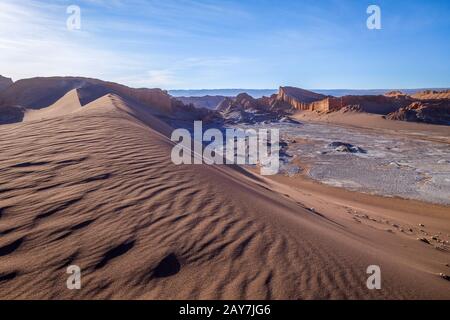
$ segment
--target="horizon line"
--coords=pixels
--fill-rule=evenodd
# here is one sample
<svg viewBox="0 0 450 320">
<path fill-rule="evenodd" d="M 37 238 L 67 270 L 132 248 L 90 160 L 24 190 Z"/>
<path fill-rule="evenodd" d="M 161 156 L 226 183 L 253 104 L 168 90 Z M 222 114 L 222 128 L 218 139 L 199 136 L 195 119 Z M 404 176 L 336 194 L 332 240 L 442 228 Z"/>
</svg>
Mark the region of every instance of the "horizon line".
<svg viewBox="0 0 450 320">
<path fill-rule="evenodd" d="M 0 73 L 0 77 L 4 77 L 10 79 L 15 83 L 22 80 L 26 80 L 38 78 L 52 78 L 56 77 L 65 78 L 63 77 L 72 78 L 82 78 L 98 80 L 108 82 L 113 82 L 127 86 L 131 88 L 138 89 L 160 89 L 166 91 L 203 91 L 232 90 L 244 90 L 267 91 L 275 91 L 282 87 L 293 87 L 302 89 L 310 91 L 318 90 L 325 91 L 342 91 L 346 90 L 361 91 L 373 91 L 380 90 L 378 91 L 409 90 L 449 90 L 450 86 L 441 86 L 425 87 L 427 86 L 403 88 L 402 87 L 386 88 L 308 88 L 300 86 L 292 85 L 279 85 L 278 88 L 205 88 L 195 89 L 191 88 L 187 89 L 173 89 L 155 86 L 142 87 L 132 86 L 119 81 L 111 80 L 104 80 L 100 77 L 67 75 L 63 76 L 59 75 L 45 76 L 36 76 L 14 80 L 14 78 Z"/>
</svg>

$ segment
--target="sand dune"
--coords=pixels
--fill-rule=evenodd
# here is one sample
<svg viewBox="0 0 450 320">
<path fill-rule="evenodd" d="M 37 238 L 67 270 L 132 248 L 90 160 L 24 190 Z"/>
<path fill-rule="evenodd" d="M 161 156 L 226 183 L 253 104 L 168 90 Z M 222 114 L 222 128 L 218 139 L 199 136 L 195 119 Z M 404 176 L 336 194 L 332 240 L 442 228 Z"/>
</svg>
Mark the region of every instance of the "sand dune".
<svg viewBox="0 0 450 320">
<path fill-rule="evenodd" d="M 80 299 L 121 298 L 154 299 L 307 299 L 450 298 L 450 284 L 435 274 L 439 271 L 438 263 L 448 262 L 448 252 L 433 251 L 414 240 L 399 242 L 389 233 L 373 231 L 333 214 L 334 205 L 323 204 L 325 214 L 308 208 L 299 192 L 275 182 L 263 179 L 230 167 L 215 167 L 200 165 L 176 166 L 169 160 L 173 143 L 166 137 L 172 128 L 153 116 L 151 110 L 111 94 L 88 104 L 78 111 L 62 115 L 59 110 L 79 110 L 74 90 L 44 112 L 55 113 L 57 117 L 0 127 L 0 298 Z M 72 292 L 66 288 L 66 267 L 75 264 L 82 268 L 82 290 Z M 383 289 L 374 291 L 368 290 L 366 269 L 370 265 L 380 265 L 383 273 Z M 406 243 L 418 252 L 414 255 L 400 248 Z M 424 252 L 432 261 L 424 262 L 419 258 Z"/>
<path fill-rule="evenodd" d="M 31 109 L 27 109 L 24 115 L 24 122 L 37 120 L 41 120 L 51 118 L 58 117 L 82 110 L 82 107 L 79 100 L 77 89 L 75 89 L 70 91 L 63 97 L 52 105 L 46 108 L 35 110 Z"/>
<path fill-rule="evenodd" d="M 156 110 L 163 113 L 169 113 L 180 104 L 161 89 L 150 89 L 144 88 L 138 89 L 132 88 L 116 83 L 95 79 L 79 77 L 46 77 L 44 78 L 35 78 L 19 80 L 0 92 L 0 106 L 18 106 L 28 109 L 39 109 L 46 108 L 54 104 L 72 90 L 76 89 L 78 94 L 79 100 L 82 106 L 90 103 L 108 94 L 116 94 L 128 99 L 141 103 L 151 105 Z"/>
</svg>

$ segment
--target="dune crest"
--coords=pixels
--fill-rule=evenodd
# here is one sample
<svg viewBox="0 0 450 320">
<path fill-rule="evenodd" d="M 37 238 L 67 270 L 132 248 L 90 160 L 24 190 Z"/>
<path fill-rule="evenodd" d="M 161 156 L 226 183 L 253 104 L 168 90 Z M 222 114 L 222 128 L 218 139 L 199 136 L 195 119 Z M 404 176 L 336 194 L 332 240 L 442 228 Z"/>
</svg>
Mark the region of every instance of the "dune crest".
<svg viewBox="0 0 450 320">
<path fill-rule="evenodd" d="M 40 109 L 39 110 L 27 109 L 24 114 L 23 122 L 31 121 L 47 119 L 61 116 L 80 111 L 82 108 L 79 98 L 77 89 L 73 89 L 66 94 L 60 99 L 52 105 L 46 108 Z"/>
</svg>

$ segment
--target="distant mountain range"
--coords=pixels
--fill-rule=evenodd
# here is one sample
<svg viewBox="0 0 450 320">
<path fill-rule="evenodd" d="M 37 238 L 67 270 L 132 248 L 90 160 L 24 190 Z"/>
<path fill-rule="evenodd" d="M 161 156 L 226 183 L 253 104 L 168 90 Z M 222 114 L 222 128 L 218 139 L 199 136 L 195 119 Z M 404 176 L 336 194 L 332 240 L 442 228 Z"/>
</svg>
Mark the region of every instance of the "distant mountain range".
<svg viewBox="0 0 450 320">
<path fill-rule="evenodd" d="M 212 96 L 235 97 L 241 93 L 246 93 L 255 98 L 260 98 L 264 96 L 270 96 L 277 93 L 279 89 L 200 89 L 198 90 L 168 90 L 169 94 L 175 97 L 195 97 Z"/>
<path fill-rule="evenodd" d="M 373 90 L 363 96 L 363 90 L 354 90 L 350 92 L 342 90 L 337 94 L 336 90 L 327 90 L 320 92 L 315 92 L 293 87 L 280 87 L 276 94 L 259 98 L 255 98 L 247 93 L 241 93 L 234 97 L 214 95 L 208 95 L 200 97 L 175 97 L 184 104 L 201 108 L 215 109 L 228 123 L 246 123 L 272 121 L 272 120 L 285 121 L 286 115 L 298 112 L 313 112 L 317 114 L 328 114 L 336 112 L 345 113 L 352 112 L 376 114 L 383 116 L 387 119 L 450 125 L 450 90 L 427 90 L 421 91 L 415 90 L 391 91 L 387 92 L 383 90 L 379 94 Z M 345 92 L 350 94 L 341 95 Z"/>
<path fill-rule="evenodd" d="M 166 90 L 143 88 L 137 89 L 116 83 L 83 77 L 55 77 L 23 79 L 15 82 L 5 77 L 0 77 L 0 124 L 9 124 L 36 119 L 42 119 L 48 116 L 65 115 L 81 109 L 99 99 L 114 96 L 147 107 L 146 111 L 170 121 L 184 121 L 203 120 L 213 122 L 251 123 L 271 121 L 285 121 L 289 115 L 304 112 L 313 112 L 317 114 L 327 114 L 335 112 L 361 112 L 382 115 L 389 119 L 450 125 L 450 90 L 398 90 L 394 91 L 382 90 L 319 90 L 315 92 L 293 87 L 281 87 L 277 90 L 249 90 L 241 89 L 172 91 L 170 96 Z M 204 96 L 188 96 L 194 94 Z M 252 95 L 260 97 L 255 99 Z M 231 96 L 239 92 L 236 96 Z"/>
<path fill-rule="evenodd" d="M 270 96 L 278 93 L 278 89 L 201 89 L 199 90 L 169 90 L 169 94 L 175 97 L 193 97 L 214 96 L 235 97 L 241 93 L 246 93 L 255 98 L 260 98 L 264 96 Z M 369 89 L 365 90 L 351 89 L 312 89 L 311 91 L 328 96 L 333 96 L 338 97 L 350 95 L 382 95 L 391 91 L 399 91 L 410 95 L 427 90 L 440 91 L 448 89 L 449 88 L 419 88 L 415 89 Z"/>
</svg>

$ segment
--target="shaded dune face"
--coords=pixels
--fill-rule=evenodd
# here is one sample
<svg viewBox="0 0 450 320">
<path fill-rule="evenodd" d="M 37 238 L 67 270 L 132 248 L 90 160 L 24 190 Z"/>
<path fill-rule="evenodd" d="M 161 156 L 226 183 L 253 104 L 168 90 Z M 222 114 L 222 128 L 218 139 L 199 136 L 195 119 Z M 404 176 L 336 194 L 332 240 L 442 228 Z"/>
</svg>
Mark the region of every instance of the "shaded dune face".
<svg viewBox="0 0 450 320">
<path fill-rule="evenodd" d="M 22 122 L 24 118 L 24 112 L 21 107 L 1 106 L 0 109 L 0 125 L 11 124 L 15 123 Z"/>
<path fill-rule="evenodd" d="M 341 225 L 313 213 L 297 203 L 270 190 L 260 181 L 247 177 L 231 168 L 199 165 L 175 166 L 169 161 L 172 144 L 166 136 L 170 129 L 143 109 L 128 103 L 114 95 L 108 95 L 88 105 L 81 111 L 66 116 L 8 126 L 0 127 L 0 298 L 72 299 L 132 298 L 142 299 L 269 299 L 442 297 L 442 284 L 437 280 L 430 280 L 431 289 L 413 279 L 417 278 L 416 270 L 399 271 L 402 262 L 391 261 L 379 246 L 373 246 Z M 366 267 L 373 263 L 373 256 L 386 272 L 383 291 L 369 291 L 366 286 Z M 82 290 L 69 291 L 66 287 L 66 267 L 77 264 L 82 269 Z M 423 290 L 416 290 L 418 282 Z"/>
</svg>

